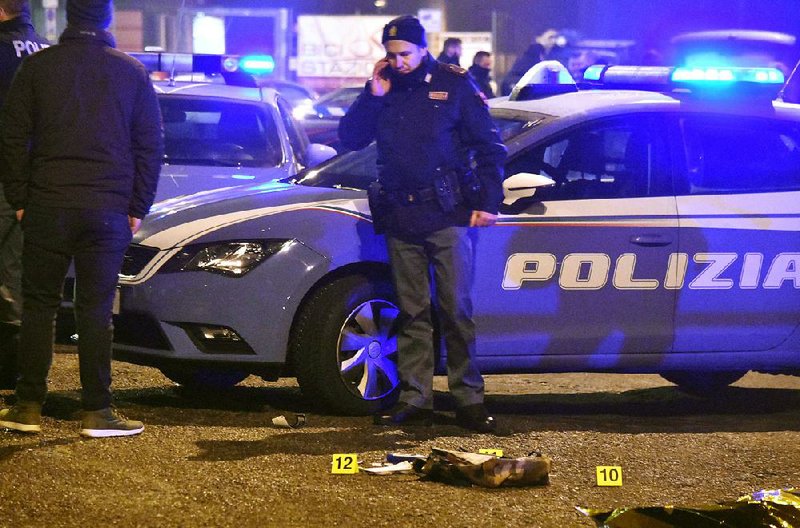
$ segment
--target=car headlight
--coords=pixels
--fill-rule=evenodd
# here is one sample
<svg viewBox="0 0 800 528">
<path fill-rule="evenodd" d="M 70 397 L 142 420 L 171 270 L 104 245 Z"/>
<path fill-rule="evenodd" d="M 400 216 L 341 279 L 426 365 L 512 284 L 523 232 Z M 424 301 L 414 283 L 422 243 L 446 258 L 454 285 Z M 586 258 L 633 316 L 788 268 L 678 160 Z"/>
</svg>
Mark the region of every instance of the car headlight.
<svg viewBox="0 0 800 528">
<path fill-rule="evenodd" d="M 172 257 L 159 271 L 163 273 L 190 271 L 204 271 L 220 274 L 231 277 L 241 277 L 253 269 L 269 257 L 277 253 L 292 241 L 271 239 L 273 240 L 219 242 L 207 244 L 195 244 L 184 247 L 181 251 Z"/>
</svg>

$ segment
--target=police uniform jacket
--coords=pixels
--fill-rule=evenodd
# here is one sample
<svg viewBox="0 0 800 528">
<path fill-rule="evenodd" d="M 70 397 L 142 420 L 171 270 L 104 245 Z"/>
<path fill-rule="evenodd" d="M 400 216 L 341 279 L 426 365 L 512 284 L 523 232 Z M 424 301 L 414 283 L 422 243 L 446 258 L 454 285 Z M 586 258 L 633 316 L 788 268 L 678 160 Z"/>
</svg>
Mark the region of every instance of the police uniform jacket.
<svg viewBox="0 0 800 528">
<path fill-rule="evenodd" d="M 146 69 L 135 59 L 115 49 L 113 36 L 104 30 L 69 27 L 63 32 L 59 43 L 28 57 L 18 70 L 0 114 L 0 157 L 5 196 L 15 210 L 31 206 L 62 208 L 103 209 L 141 218 L 147 213 L 154 199 L 163 149 L 160 108 Z"/>
<path fill-rule="evenodd" d="M 339 124 L 339 135 L 344 147 L 355 150 L 360 149 L 377 139 L 379 179 L 388 192 L 402 193 L 431 187 L 437 171 L 450 169 L 465 170 L 472 164 L 481 186 L 480 201 L 469 209 L 462 203 L 451 213 L 444 213 L 434 201 L 399 206 L 403 214 L 388 219 L 387 231 L 391 234 L 401 232 L 418 233 L 429 232 L 450 226 L 468 224 L 472 209 L 496 214 L 502 198 L 503 165 L 506 157 L 506 152 L 481 93 L 464 69 L 439 63 L 429 54 L 416 70 L 404 76 L 390 72 L 391 90 L 382 97 L 372 95 L 368 86 L 351 106 Z"/>
<path fill-rule="evenodd" d="M 49 42 L 36 33 L 27 12 L 6 22 L 0 22 L 0 105 L 4 100 L 15 73 L 24 58 L 33 53 L 49 46 Z M 13 217 L 14 211 L 0 192 L 0 215 Z"/>
</svg>

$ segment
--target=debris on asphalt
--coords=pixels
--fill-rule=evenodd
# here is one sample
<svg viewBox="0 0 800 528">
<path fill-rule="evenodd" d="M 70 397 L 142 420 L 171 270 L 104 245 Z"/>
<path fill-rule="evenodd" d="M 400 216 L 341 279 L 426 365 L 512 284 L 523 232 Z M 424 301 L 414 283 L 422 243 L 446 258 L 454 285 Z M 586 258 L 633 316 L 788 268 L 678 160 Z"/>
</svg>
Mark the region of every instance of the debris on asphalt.
<svg viewBox="0 0 800 528">
<path fill-rule="evenodd" d="M 689 507 L 674 506 L 619 508 L 612 511 L 605 511 L 577 508 L 581 512 L 593 519 L 599 528 L 715 528 L 719 527 L 732 528 L 770 528 L 774 527 L 791 528 L 800 528 L 800 489 L 788 489 L 784 490 L 763 490 L 732 501 Z"/>
<path fill-rule="evenodd" d="M 295 414 L 291 421 L 283 415 L 278 416 L 273 418 L 272 421 L 273 425 L 280 428 L 289 428 L 293 429 L 303 427 L 306 423 L 306 415 L 303 413 Z"/>
<path fill-rule="evenodd" d="M 433 448 L 432 453 L 424 462 L 418 461 L 414 466 L 417 471 L 423 474 L 423 479 L 463 486 L 477 485 L 486 487 L 548 485 L 551 465 L 551 459 L 538 453 L 519 458 L 499 457 L 493 455 Z"/>
<path fill-rule="evenodd" d="M 424 461 L 427 459 L 427 455 L 418 454 L 400 453 L 387 453 L 386 458 L 387 462 L 394 464 L 406 461 L 412 463 L 419 461 Z"/>
<path fill-rule="evenodd" d="M 413 473 L 414 469 L 413 464 L 408 461 L 403 461 L 398 463 L 386 465 L 381 465 L 374 467 L 360 467 L 361 471 L 374 475 L 385 475 L 401 473 Z"/>
</svg>

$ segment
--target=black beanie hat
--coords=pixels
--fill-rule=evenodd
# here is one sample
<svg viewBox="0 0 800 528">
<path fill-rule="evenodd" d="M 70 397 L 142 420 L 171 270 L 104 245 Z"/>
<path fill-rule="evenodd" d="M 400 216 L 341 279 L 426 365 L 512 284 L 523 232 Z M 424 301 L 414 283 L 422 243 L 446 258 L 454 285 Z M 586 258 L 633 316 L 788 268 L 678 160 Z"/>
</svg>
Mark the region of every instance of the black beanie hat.
<svg viewBox="0 0 800 528">
<path fill-rule="evenodd" d="M 68 25 L 98 28 L 103 29 L 108 28 L 111 23 L 113 10 L 111 0 L 67 0 L 66 7 L 66 14 Z"/>
<path fill-rule="evenodd" d="M 406 41 L 421 47 L 427 47 L 425 32 L 424 28 L 416 17 L 406 15 L 394 19 L 384 26 L 382 37 L 382 43 L 386 43 L 389 40 L 399 40 Z"/>
</svg>

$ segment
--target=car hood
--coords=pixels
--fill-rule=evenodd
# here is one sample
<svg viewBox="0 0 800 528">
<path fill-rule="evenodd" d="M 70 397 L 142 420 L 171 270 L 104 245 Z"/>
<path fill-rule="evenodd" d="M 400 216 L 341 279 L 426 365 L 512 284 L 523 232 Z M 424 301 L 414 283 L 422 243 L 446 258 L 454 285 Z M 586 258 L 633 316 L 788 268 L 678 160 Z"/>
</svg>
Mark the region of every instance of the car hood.
<svg viewBox="0 0 800 528">
<path fill-rule="evenodd" d="M 279 212 L 296 208 L 345 202 L 351 203 L 354 199 L 365 198 L 366 192 L 357 190 L 320 187 L 310 187 L 273 180 L 265 183 L 222 188 L 166 200 L 154 204 L 149 214 L 144 220 L 138 233 L 134 236 L 133 243 L 164 249 L 184 245 L 194 239 L 222 227 Z M 354 214 L 362 214 L 369 218 L 368 210 L 365 204 L 357 206 L 349 205 L 351 209 L 360 208 L 364 211 L 354 210 Z"/>
<path fill-rule="evenodd" d="M 267 182 L 289 176 L 295 171 L 288 164 L 276 167 L 234 167 L 195 165 L 176 165 L 162 165 L 156 193 L 156 201 L 162 201 L 185 196 L 200 192 L 221 188 Z"/>
</svg>

